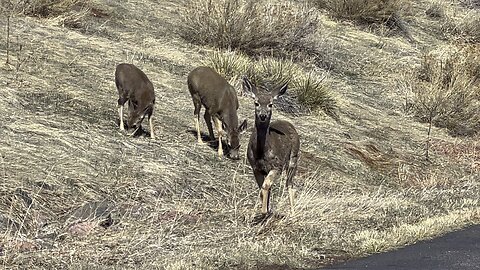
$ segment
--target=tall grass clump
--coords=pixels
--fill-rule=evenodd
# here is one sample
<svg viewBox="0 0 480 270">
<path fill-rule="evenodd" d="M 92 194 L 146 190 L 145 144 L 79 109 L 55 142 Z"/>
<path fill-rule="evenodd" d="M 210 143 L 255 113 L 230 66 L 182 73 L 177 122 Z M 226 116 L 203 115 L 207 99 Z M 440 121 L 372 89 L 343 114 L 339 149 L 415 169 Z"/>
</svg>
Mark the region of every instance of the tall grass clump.
<svg viewBox="0 0 480 270">
<path fill-rule="evenodd" d="M 189 42 L 200 45 L 205 45 L 223 49 L 238 50 L 250 55 L 274 54 L 285 55 L 300 51 L 313 46 L 306 38 L 316 30 L 317 18 L 313 10 L 304 5 L 295 2 L 262 0 L 258 1 L 248 0 L 199 0 L 197 1 L 186 1 L 178 30 L 179 35 Z"/>
<path fill-rule="evenodd" d="M 407 5 L 407 0 L 329 0 L 311 0 L 316 6 L 327 11 L 332 16 L 339 19 L 348 20 L 362 24 L 379 24 L 386 25 L 392 28 L 400 28 L 402 31 L 405 30 L 403 20 L 401 20 L 401 15 L 404 9 Z"/>
<path fill-rule="evenodd" d="M 291 90 L 285 98 L 283 103 L 282 101 L 277 102 L 282 110 L 292 113 L 320 110 L 332 117 L 337 118 L 336 112 L 338 108 L 336 99 L 331 91 L 330 84 L 324 75 L 322 78 L 312 73 L 307 74 L 305 70 L 299 65 L 289 60 L 262 57 L 257 60 L 253 60 L 246 55 L 240 53 L 230 52 L 217 52 L 211 54 L 207 59 L 204 64 L 211 67 L 231 81 L 236 81 L 246 75 L 254 84 L 259 85 L 272 86 L 287 82 Z"/>
<path fill-rule="evenodd" d="M 469 135 L 474 135 L 480 131 L 480 87 L 480 46 L 469 46 L 462 48 L 458 48 L 449 46 L 445 46 L 426 54 L 423 59 L 419 74 L 413 77 L 414 84 L 413 88 L 414 94 L 415 114 L 421 120 L 430 123 L 429 134 L 430 134 L 431 125 L 446 128 L 454 135 L 464 136 Z"/>
<path fill-rule="evenodd" d="M 245 74 L 248 68 L 249 68 L 250 62 L 249 58 L 244 55 L 238 53 L 230 52 L 221 53 L 219 52 L 215 52 L 210 54 L 205 63 L 208 67 L 209 66 L 225 77 L 228 80 L 234 80 L 238 79 L 239 74 Z"/>
<path fill-rule="evenodd" d="M 301 77 L 296 81 L 295 86 L 297 94 L 298 101 L 306 106 L 310 108 L 318 108 L 333 118 L 338 120 L 337 107 L 337 103 L 336 99 L 332 96 L 329 83 L 324 82 L 326 77 L 321 78 L 308 74 Z"/>
</svg>

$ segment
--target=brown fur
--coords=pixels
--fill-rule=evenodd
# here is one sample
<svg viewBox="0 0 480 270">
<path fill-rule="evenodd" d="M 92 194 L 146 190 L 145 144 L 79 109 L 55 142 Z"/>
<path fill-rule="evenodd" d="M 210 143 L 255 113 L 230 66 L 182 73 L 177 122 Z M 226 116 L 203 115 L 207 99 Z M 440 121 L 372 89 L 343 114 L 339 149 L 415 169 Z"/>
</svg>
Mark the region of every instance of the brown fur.
<svg viewBox="0 0 480 270">
<path fill-rule="evenodd" d="M 219 156 L 223 155 L 221 141 L 225 128 L 227 135 L 227 144 L 230 150 L 229 156 L 234 159 L 238 159 L 238 151 L 240 147 L 240 135 L 246 128 L 247 123 L 246 120 L 239 126 L 237 112 L 239 105 L 235 89 L 219 74 L 209 67 L 198 67 L 189 73 L 187 80 L 188 86 L 194 105 L 194 114 L 197 125 L 197 135 L 199 143 L 202 143 L 200 135 L 199 124 L 199 116 L 202 104 L 205 108 L 204 118 L 206 122 L 211 140 L 215 140 L 211 121 L 214 120 L 219 138 Z"/>
<path fill-rule="evenodd" d="M 255 101 L 255 128 L 250 137 L 247 153 L 248 160 L 252 168 L 257 184 L 261 190 L 260 197 L 262 201 L 262 213 L 267 214 L 270 210 L 270 189 L 276 179 L 280 176 L 285 168 L 287 172 L 287 176 L 286 185 L 289 192 L 291 208 L 293 212 L 294 200 L 294 187 L 293 178 L 296 173 L 300 143 L 299 137 L 293 125 L 287 121 L 279 120 L 270 122 L 272 113 L 273 101 L 279 96 L 285 93 L 287 87 L 287 83 L 270 91 L 258 91 L 256 87 L 246 78 L 244 80 L 244 89 Z"/>
<path fill-rule="evenodd" d="M 139 129 L 143 120 L 147 115 L 150 125 L 150 133 L 152 138 L 154 138 L 154 134 L 152 121 L 152 117 L 155 101 L 155 95 L 153 85 L 143 71 L 131 64 L 122 63 L 116 67 L 115 76 L 115 81 L 119 97 L 118 101 L 120 122 L 120 129 L 123 129 L 123 118 L 122 114 L 124 105 L 128 100 L 129 116 L 126 127 Z"/>
</svg>

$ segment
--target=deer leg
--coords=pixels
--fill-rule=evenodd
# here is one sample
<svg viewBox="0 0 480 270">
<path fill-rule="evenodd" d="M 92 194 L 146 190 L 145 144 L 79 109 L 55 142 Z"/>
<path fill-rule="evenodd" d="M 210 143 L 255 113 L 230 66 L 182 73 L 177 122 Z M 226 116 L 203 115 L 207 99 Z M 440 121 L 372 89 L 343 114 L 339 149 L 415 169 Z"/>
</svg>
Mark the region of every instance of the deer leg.
<svg viewBox="0 0 480 270">
<path fill-rule="evenodd" d="M 222 137 L 223 135 L 222 124 L 221 120 L 217 117 L 214 117 L 215 125 L 217 130 L 218 136 L 219 137 L 218 140 L 219 141 L 218 148 L 218 152 L 219 158 L 222 158 L 223 156 Z"/>
<path fill-rule="evenodd" d="M 203 144 L 202 137 L 201 139 L 200 127 L 199 116 L 201 108 L 201 103 L 200 98 L 196 95 L 194 95 L 192 96 L 195 109 L 194 108 L 194 113 L 195 123 L 197 134 L 197 138 L 198 144 Z"/>
<path fill-rule="evenodd" d="M 120 121 L 119 126 L 121 131 L 124 131 L 125 130 L 124 126 L 123 115 L 123 105 L 118 105 L 118 112 Z"/>
<path fill-rule="evenodd" d="M 204 144 L 204 142 L 202 141 L 200 129 L 199 116 L 199 114 L 195 115 L 195 122 L 197 133 L 197 140 L 198 144 Z"/>
<path fill-rule="evenodd" d="M 298 155 L 295 155 L 290 157 L 289 166 L 288 164 L 287 173 L 286 186 L 288 190 L 289 194 L 289 198 L 291 209 L 292 216 L 295 213 L 294 208 L 294 202 L 296 191 L 296 189 L 294 183 L 293 178 L 296 173 L 297 167 Z"/>
<path fill-rule="evenodd" d="M 149 123 L 150 131 L 151 139 L 155 139 L 153 124 L 153 117 L 151 114 L 149 117 Z"/>
<path fill-rule="evenodd" d="M 261 188 L 263 184 L 265 177 L 265 176 L 262 172 L 255 170 L 253 171 L 255 179 L 260 189 L 259 197 L 260 201 L 260 204 L 264 203 L 263 202 L 263 196 Z"/>
<path fill-rule="evenodd" d="M 210 114 L 207 109 L 205 111 L 204 118 L 207 125 L 208 130 L 209 132 L 210 140 L 213 141 L 215 140 L 215 136 L 213 130 L 212 123 L 212 119 Z"/>
<path fill-rule="evenodd" d="M 262 208 L 261 210 L 263 214 L 266 214 L 270 212 L 270 201 L 271 185 L 272 187 L 274 181 L 277 177 L 278 175 L 278 171 L 276 170 L 271 170 L 265 178 L 261 188 L 262 204 Z"/>
<path fill-rule="evenodd" d="M 124 105 L 126 101 L 126 99 L 121 97 L 118 100 L 118 105 L 117 105 L 120 122 L 119 125 L 121 131 L 123 131 L 125 130 L 124 126 L 123 115 L 123 111 Z"/>
</svg>

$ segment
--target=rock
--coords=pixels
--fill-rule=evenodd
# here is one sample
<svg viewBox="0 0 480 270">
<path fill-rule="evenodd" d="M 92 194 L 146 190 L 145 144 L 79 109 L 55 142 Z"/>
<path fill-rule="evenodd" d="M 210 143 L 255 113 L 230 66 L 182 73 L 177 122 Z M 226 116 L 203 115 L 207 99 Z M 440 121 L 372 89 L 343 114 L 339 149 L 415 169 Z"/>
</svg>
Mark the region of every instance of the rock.
<svg viewBox="0 0 480 270">
<path fill-rule="evenodd" d="M 113 210 L 114 206 L 112 202 L 106 201 L 102 201 L 100 202 L 90 202 L 75 210 L 72 214 L 72 218 L 79 220 L 98 219 L 109 219 L 109 216 L 111 216 L 111 211 Z"/>
<path fill-rule="evenodd" d="M 93 221 L 86 221 L 84 222 L 76 223 L 68 228 L 68 233 L 75 236 L 85 236 L 94 231 L 95 228 L 99 225 L 97 222 Z"/>
<path fill-rule="evenodd" d="M 15 195 L 22 199 L 27 207 L 30 207 L 33 202 L 32 198 L 29 196 L 28 192 L 25 191 L 19 188 L 18 187 L 15 191 Z"/>
<path fill-rule="evenodd" d="M 114 203 L 110 201 L 103 201 L 99 202 L 90 202 L 77 209 L 72 212 L 71 216 L 67 222 L 70 224 L 67 229 L 67 231 L 70 235 L 79 236 L 85 236 L 93 232 L 96 228 L 100 227 L 107 228 L 114 223 L 112 217 L 112 211 L 114 208 Z"/>
</svg>

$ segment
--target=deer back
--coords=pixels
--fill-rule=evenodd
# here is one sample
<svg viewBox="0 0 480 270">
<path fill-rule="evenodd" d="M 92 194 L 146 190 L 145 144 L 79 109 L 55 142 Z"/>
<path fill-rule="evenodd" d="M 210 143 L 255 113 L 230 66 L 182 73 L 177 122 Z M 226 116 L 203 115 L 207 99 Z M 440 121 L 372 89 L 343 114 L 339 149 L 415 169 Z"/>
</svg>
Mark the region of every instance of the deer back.
<svg viewBox="0 0 480 270">
<path fill-rule="evenodd" d="M 227 118 L 235 117 L 237 116 L 236 111 L 239 106 L 236 93 L 233 87 L 219 74 L 211 68 L 202 66 L 195 69 L 189 74 L 187 81 L 191 95 L 198 95 L 203 105 L 204 105 L 211 115 L 217 115 L 223 120 Z M 238 122 L 237 118 L 237 123 L 235 123 L 235 127 Z"/>
</svg>

